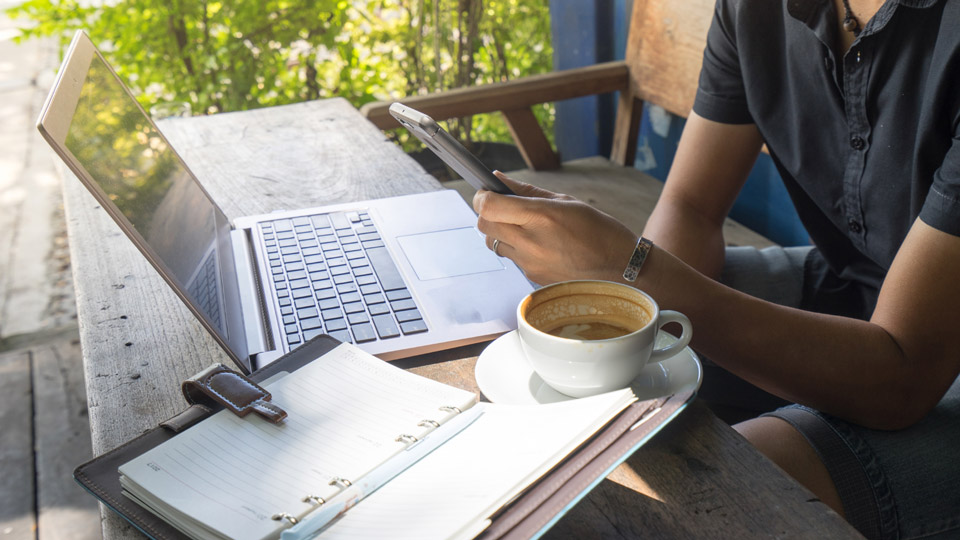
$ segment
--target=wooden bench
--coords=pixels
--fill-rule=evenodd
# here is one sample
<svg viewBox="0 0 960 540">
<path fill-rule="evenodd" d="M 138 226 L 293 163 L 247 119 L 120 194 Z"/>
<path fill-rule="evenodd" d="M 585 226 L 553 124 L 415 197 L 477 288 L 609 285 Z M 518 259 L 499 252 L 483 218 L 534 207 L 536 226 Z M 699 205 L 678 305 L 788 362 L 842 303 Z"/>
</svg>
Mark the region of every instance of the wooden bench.
<svg viewBox="0 0 960 540">
<path fill-rule="evenodd" d="M 550 190 L 568 194 L 590 203 L 619 219 L 636 232 L 641 231 L 662 189 L 662 183 L 634 168 L 638 132 L 644 104 L 655 104 L 674 114 L 686 117 L 692 108 L 707 34 L 714 7 L 713 0 L 635 0 L 630 26 L 625 60 L 522 78 L 506 82 L 405 98 L 400 101 L 440 120 L 494 112 L 502 113 L 529 170 L 510 172 L 513 177 Z M 614 130 L 612 155 L 608 158 L 597 157 L 563 163 L 550 145 L 530 108 L 538 104 L 610 92 L 619 92 L 618 107 Z M 724 231 L 727 244 L 763 247 L 774 243 L 728 218 Z M 360 111 L 380 129 L 393 129 L 399 125 L 388 113 L 389 101 L 365 104 Z M 474 190 L 464 183 L 452 183 L 469 201 Z"/>
</svg>

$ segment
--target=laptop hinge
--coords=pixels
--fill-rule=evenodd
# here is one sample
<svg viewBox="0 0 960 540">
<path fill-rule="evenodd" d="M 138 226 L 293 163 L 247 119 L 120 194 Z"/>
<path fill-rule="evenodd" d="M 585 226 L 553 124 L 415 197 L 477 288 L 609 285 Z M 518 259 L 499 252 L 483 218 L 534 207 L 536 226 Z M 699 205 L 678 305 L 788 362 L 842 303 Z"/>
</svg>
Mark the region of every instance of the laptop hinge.
<svg viewBox="0 0 960 540">
<path fill-rule="evenodd" d="M 250 357 L 273 348 L 267 344 L 271 341 L 263 298 L 261 294 L 260 281 L 247 230 L 239 229 L 231 232 L 231 240 L 236 266 L 236 271 L 244 330 Z"/>
</svg>

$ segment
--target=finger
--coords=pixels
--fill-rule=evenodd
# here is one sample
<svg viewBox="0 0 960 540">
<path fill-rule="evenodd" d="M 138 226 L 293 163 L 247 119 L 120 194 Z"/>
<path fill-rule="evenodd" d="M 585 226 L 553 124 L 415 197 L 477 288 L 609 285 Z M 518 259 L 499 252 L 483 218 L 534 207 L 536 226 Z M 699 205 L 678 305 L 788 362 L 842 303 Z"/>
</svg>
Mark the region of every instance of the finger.
<svg viewBox="0 0 960 540">
<path fill-rule="evenodd" d="M 492 173 L 506 184 L 515 194 L 526 197 L 549 198 L 556 198 L 557 194 L 548 190 L 517 180 L 511 178 L 501 171 L 497 170 Z"/>
<path fill-rule="evenodd" d="M 525 226 L 537 220 L 542 213 L 549 211 L 546 205 L 554 204 L 561 202 L 550 199 L 499 194 L 488 191 L 480 191 L 473 197 L 474 209 L 479 216 L 491 222 L 497 222 L 521 226 Z"/>
</svg>

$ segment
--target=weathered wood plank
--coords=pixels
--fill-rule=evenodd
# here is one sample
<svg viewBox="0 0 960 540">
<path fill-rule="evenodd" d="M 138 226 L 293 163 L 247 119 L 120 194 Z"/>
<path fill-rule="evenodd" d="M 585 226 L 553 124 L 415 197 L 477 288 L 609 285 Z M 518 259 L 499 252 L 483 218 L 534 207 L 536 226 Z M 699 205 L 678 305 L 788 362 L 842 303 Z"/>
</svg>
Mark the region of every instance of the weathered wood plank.
<svg viewBox="0 0 960 540">
<path fill-rule="evenodd" d="M 572 69 L 530 76 L 499 83 L 453 89 L 438 93 L 420 96 L 409 96 L 402 99 L 403 103 L 439 120 L 469 116 L 477 114 L 516 109 L 538 104 L 628 89 L 629 74 L 625 62 L 617 61 Z M 400 127 L 388 112 L 390 102 L 372 102 L 361 107 L 360 112 L 381 130 Z"/>
<path fill-rule="evenodd" d="M 224 353 L 77 180 L 65 172 L 64 191 L 81 334 L 94 454 L 98 455 L 151 428 L 185 407 L 178 390 L 181 381 L 213 362 L 231 363 Z M 164 121 L 161 129 L 228 216 L 232 217 L 441 189 L 437 182 L 341 98 L 238 113 Z M 104 536 L 111 538 L 140 535 L 110 511 L 104 512 Z"/>
<path fill-rule="evenodd" d="M 638 233 L 642 230 L 663 189 L 663 183 L 635 168 L 618 166 L 603 157 L 591 157 L 564 163 L 562 168 L 554 171 L 541 171 L 521 170 L 507 173 L 513 178 L 556 192 L 568 194 L 588 203 L 619 219 L 632 230 Z M 731 219 L 726 219 L 724 226 L 724 237 L 728 245 L 747 245 L 762 247 L 774 245 L 770 240 Z M 445 185 L 458 191 L 470 203 L 475 190 L 464 181 L 445 182 Z"/>
<path fill-rule="evenodd" d="M 34 424 L 37 476 L 38 536 L 39 540 L 90 540 L 102 538 L 99 505 L 72 478 L 73 468 L 92 457 L 79 337 L 71 338 L 33 349 L 33 389 L 35 405 Z"/>
<path fill-rule="evenodd" d="M 749 538 L 772 537 L 807 538 L 862 538 L 852 527 L 804 488 L 784 475 L 776 466 L 754 450 L 748 442 L 710 413 L 702 402 L 695 402 L 672 423 L 610 475 L 593 493 L 561 520 L 547 538 Z M 599 512 L 610 520 L 601 524 L 591 515 Z"/>
<path fill-rule="evenodd" d="M 24 540 L 36 538 L 36 520 L 32 423 L 33 419 L 31 381 L 31 360 L 29 350 L 0 355 L 0 443 L 0 529 L 0 534 L 5 538 Z"/>
</svg>

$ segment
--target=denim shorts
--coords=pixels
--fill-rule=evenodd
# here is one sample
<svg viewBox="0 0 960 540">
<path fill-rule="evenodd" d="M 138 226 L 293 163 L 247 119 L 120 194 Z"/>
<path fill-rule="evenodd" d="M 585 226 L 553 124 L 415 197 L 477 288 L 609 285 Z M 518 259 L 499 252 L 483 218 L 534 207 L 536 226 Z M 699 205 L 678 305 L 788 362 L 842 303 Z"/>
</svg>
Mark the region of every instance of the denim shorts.
<svg viewBox="0 0 960 540">
<path fill-rule="evenodd" d="M 824 463 L 838 491 L 847 520 L 868 538 L 884 539 L 937 538 L 960 538 L 960 377 L 956 380 L 935 409 L 919 423 L 901 431 L 878 431 L 857 426 L 802 405 L 789 404 L 754 387 L 705 360 L 705 378 L 701 394 L 713 406 L 730 407 L 779 418 L 791 424 L 806 438 Z M 823 284 L 825 267 L 814 248 L 766 248 L 728 247 L 721 280 L 724 284 L 757 297 L 788 306 L 868 319 L 876 300 L 876 291 L 831 286 L 826 294 L 815 285 Z"/>
</svg>

